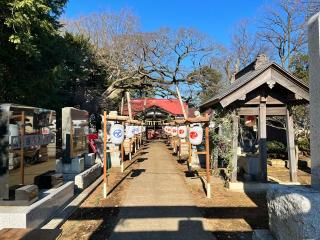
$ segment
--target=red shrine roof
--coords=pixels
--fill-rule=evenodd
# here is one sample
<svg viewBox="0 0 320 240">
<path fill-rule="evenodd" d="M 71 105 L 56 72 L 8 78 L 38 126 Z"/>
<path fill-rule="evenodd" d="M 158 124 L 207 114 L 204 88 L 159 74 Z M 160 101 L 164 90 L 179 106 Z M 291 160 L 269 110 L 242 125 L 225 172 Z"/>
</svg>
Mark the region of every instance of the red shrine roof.
<svg viewBox="0 0 320 240">
<path fill-rule="evenodd" d="M 179 115 L 183 115 L 183 113 L 180 104 L 179 99 L 166 99 L 146 98 L 148 99 L 143 98 L 141 99 L 132 99 L 131 101 L 132 115 L 135 116 L 136 114 L 145 110 L 152 107 L 158 107 L 171 114 L 175 116 Z M 128 108 L 126 103 L 124 106 L 123 114 L 128 116 Z M 186 112 L 188 112 L 188 106 L 185 102 L 184 105 L 185 110 L 186 108 Z"/>
</svg>

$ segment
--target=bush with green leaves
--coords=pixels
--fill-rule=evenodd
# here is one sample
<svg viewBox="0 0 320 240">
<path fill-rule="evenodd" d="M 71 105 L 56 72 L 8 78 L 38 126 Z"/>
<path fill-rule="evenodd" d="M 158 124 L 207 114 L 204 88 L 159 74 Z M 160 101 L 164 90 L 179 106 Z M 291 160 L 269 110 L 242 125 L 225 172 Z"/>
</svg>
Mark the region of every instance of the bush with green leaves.
<svg viewBox="0 0 320 240">
<path fill-rule="evenodd" d="M 304 137 L 305 138 L 299 138 L 297 141 L 297 143 L 299 150 L 307 152 L 310 152 L 310 140 L 308 138 Z"/>
<path fill-rule="evenodd" d="M 287 153 L 286 149 L 286 145 L 284 143 L 274 140 L 272 141 L 267 141 L 267 150 L 268 154 L 274 156 L 278 157 L 286 154 Z"/>
</svg>

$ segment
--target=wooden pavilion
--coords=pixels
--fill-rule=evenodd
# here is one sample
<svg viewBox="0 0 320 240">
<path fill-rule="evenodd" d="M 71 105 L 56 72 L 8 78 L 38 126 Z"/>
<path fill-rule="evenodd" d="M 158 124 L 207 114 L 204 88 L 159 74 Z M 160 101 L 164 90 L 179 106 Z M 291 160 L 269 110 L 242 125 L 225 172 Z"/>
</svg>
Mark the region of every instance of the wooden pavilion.
<svg viewBox="0 0 320 240">
<path fill-rule="evenodd" d="M 286 124 L 287 144 L 290 176 L 290 181 L 297 182 L 297 161 L 295 153 L 294 130 L 293 119 L 291 111 L 292 106 L 305 104 L 309 104 L 309 88 L 297 78 L 274 62 L 268 60 L 266 55 L 261 54 L 250 64 L 234 75 L 234 82 L 220 93 L 201 105 L 200 109 L 203 112 L 211 109 L 214 115 L 215 109 L 221 109 L 231 111 L 233 123 L 232 124 L 232 147 L 234 152 L 232 162 L 232 167 L 231 182 L 237 181 L 237 173 L 238 159 L 237 152 L 238 148 L 239 116 L 255 116 L 258 120 L 257 128 L 258 133 L 259 155 L 259 180 L 264 182 L 267 181 L 267 116 L 283 116 L 286 120 Z"/>
</svg>

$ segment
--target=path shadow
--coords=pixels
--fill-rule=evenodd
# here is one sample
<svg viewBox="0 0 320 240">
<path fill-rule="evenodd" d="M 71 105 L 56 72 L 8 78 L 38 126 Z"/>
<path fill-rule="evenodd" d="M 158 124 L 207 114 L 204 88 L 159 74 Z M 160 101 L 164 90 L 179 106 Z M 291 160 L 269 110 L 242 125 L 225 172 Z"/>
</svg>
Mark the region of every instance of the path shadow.
<svg viewBox="0 0 320 240">
<path fill-rule="evenodd" d="M 140 175 L 147 170 L 143 169 L 133 169 L 131 175 L 129 176 L 134 178 L 135 177 L 141 176 Z"/>
<path fill-rule="evenodd" d="M 179 222 L 179 227 L 177 231 L 150 231 L 124 232 L 113 232 L 114 228 L 119 224 L 123 224 L 123 221 L 133 219 L 146 219 L 147 222 L 151 219 L 193 218 L 197 218 L 202 215 L 198 212 L 200 211 L 207 219 L 221 219 L 223 223 L 223 219 L 243 219 L 249 224 L 252 229 L 268 228 L 268 219 L 262 222 L 260 218 L 265 218 L 259 206 L 257 207 L 201 207 L 197 209 L 195 206 L 132 206 L 128 207 L 83 207 L 77 210 L 77 214 L 73 214 L 70 218 L 70 220 L 80 221 L 91 220 L 102 220 L 98 229 L 92 233 L 89 239 L 109 239 L 111 233 L 113 233 L 114 239 L 161 239 L 201 239 L 200 235 L 195 238 L 193 232 L 201 233 L 205 232 L 200 221 L 188 220 Z M 252 232 L 230 231 L 217 231 L 212 233 L 220 239 L 236 239 L 237 236 L 244 236 L 245 238 L 239 237 L 238 239 L 250 239 Z M 191 236 L 194 238 L 189 238 L 185 236 Z M 113 216 L 118 214 L 118 217 Z"/>
<path fill-rule="evenodd" d="M 137 161 L 138 162 L 140 163 L 145 161 L 149 159 L 147 158 L 138 158 Z"/>
<path fill-rule="evenodd" d="M 148 153 L 148 151 L 140 151 L 142 152 L 138 152 L 136 156 L 139 156 L 144 155 Z"/>
<path fill-rule="evenodd" d="M 176 161 L 180 164 L 184 165 L 185 164 L 187 160 L 185 159 L 179 159 Z"/>
</svg>

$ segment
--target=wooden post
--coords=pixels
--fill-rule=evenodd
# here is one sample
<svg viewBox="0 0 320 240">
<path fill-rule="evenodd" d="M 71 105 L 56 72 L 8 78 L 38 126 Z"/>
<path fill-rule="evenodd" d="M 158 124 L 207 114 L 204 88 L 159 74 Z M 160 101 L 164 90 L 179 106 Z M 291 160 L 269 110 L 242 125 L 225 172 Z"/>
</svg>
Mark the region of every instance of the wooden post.
<svg viewBox="0 0 320 240">
<path fill-rule="evenodd" d="M 208 124 L 206 124 L 205 131 L 205 136 L 206 158 L 206 173 L 207 183 L 206 181 L 207 198 L 211 198 L 211 194 L 210 171 L 210 158 L 209 141 L 209 128 Z"/>
<path fill-rule="evenodd" d="M 124 102 L 124 97 L 122 97 L 121 102 L 120 111 L 120 115 L 123 116 Z"/>
<path fill-rule="evenodd" d="M 266 182 L 267 180 L 267 148 L 266 144 L 267 140 L 266 125 L 266 99 L 262 96 L 260 100 L 259 111 L 259 144 L 260 164 L 260 168 L 261 172 L 260 177 L 261 177 L 261 181 Z"/>
<path fill-rule="evenodd" d="M 25 113 L 26 112 L 22 111 L 21 116 L 21 128 L 20 145 L 21 143 L 20 150 L 20 172 L 21 184 L 24 185 L 24 144 L 25 126 Z"/>
<path fill-rule="evenodd" d="M 121 143 L 121 172 L 125 171 L 124 170 L 124 145 L 125 144 Z"/>
<path fill-rule="evenodd" d="M 191 166 L 192 158 L 192 146 L 190 142 L 189 143 L 189 157 L 188 161 Z"/>
<path fill-rule="evenodd" d="M 125 171 L 124 170 L 124 158 L 125 154 L 124 149 L 124 140 L 121 144 L 120 148 L 121 154 L 121 172 Z M 122 123 L 123 127 L 125 127 L 125 125 L 126 124 Z"/>
<path fill-rule="evenodd" d="M 104 113 L 103 121 L 104 125 L 104 136 L 103 153 L 103 158 L 104 156 L 103 165 L 103 197 L 106 198 L 107 196 L 107 114 L 105 110 Z"/>
<path fill-rule="evenodd" d="M 128 105 L 128 111 L 130 120 L 132 120 L 132 111 L 131 104 L 130 93 L 128 92 L 126 92 L 127 99 Z"/>
<path fill-rule="evenodd" d="M 184 119 L 187 119 L 187 116 L 183 103 L 179 89 L 177 83 L 176 86 L 176 90 L 178 97 L 181 107 L 184 117 Z"/>
<path fill-rule="evenodd" d="M 290 181 L 293 182 L 297 182 L 297 163 L 295 153 L 294 133 L 293 118 L 289 110 L 287 108 L 286 119 L 286 123 L 287 141 L 288 157 L 289 163 Z"/>
<path fill-rule="evenodd" d="M 239 123 L 239 118 L 236 113 L 235 110 L 232 116 L 232 149 L 233 153 L 232 160 L 232 165 L 231 182 L 236 182 L 237 180 L 237 164 L 238 158 L 237 154 L 238 144 Z"/>
<path fill-rule="evenodd" d="M 129 160 L 132 160 L 132 156 L 133 146 L 133 142 L 131 137 L 130 142 L 130 147 L 129 151 L 130 149 L 129 154 Z"/>
</svg>

